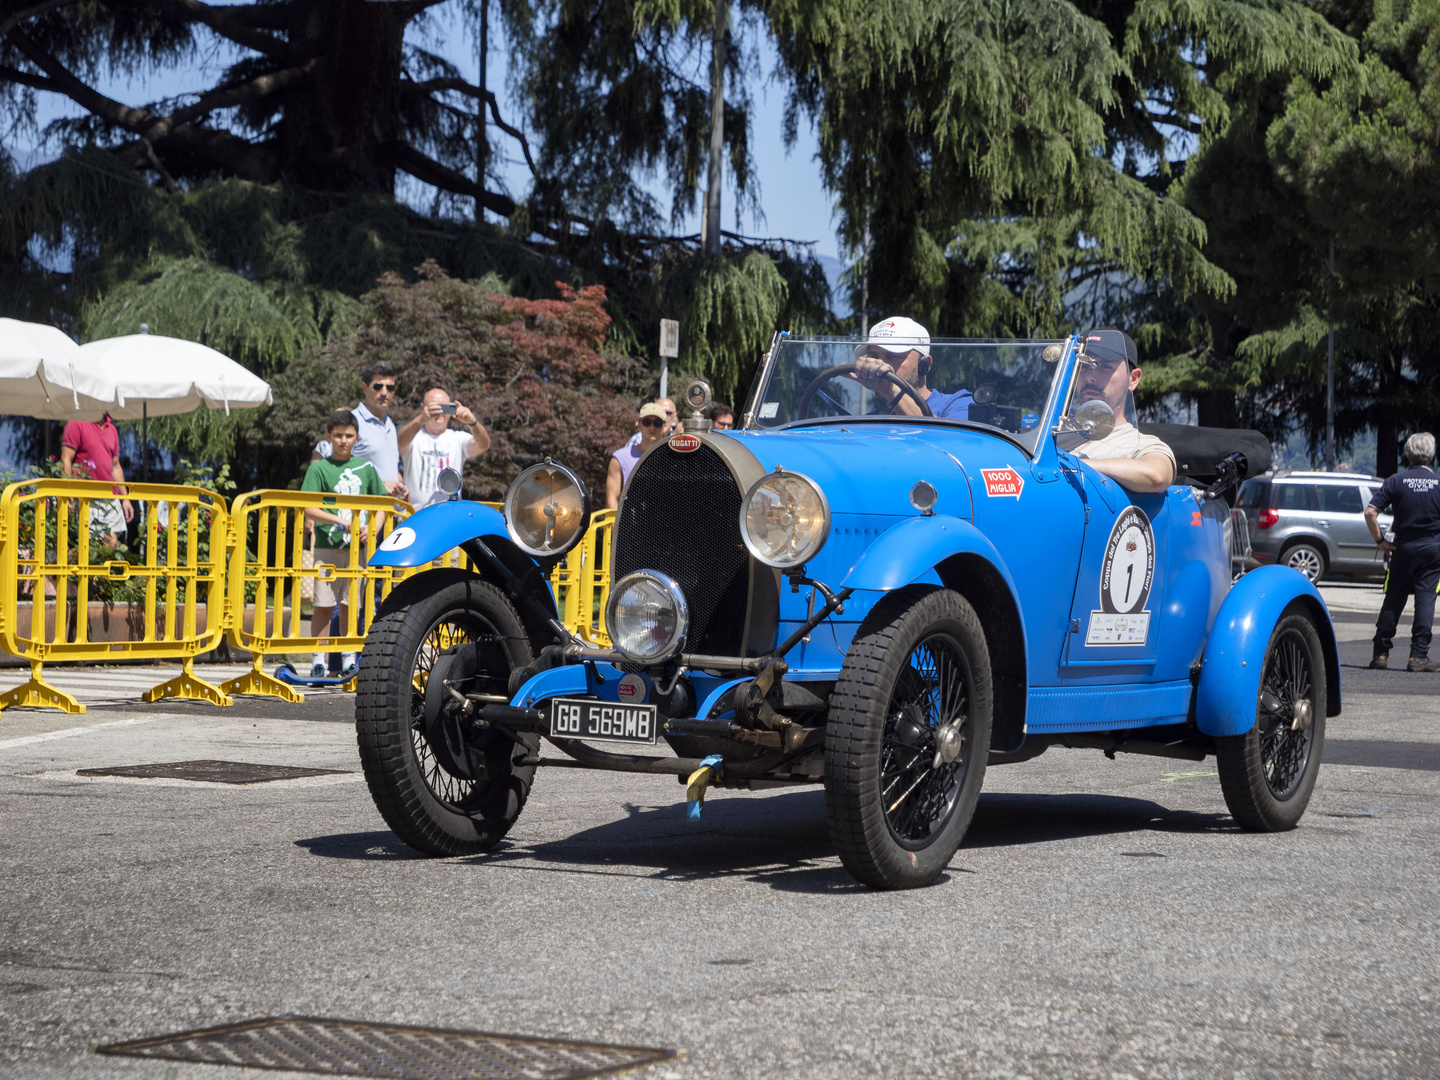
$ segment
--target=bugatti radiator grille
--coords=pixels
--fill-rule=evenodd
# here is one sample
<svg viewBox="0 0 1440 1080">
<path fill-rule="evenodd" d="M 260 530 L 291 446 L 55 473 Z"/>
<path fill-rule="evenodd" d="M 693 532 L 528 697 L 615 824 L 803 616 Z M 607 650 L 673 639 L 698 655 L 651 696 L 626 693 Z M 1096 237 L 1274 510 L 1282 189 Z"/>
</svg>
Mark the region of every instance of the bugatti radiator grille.
<svg viewBox="0 0 1440 1080">
<path fill-rule="evenodd" d="M 734 656 L 743 655 L 749 592 L 750 558 L 740 536 L 739 516 L 742 493 L 726 462 L 708 445 L 684 454 L 661 444 L 639 464 L 631 478 L 615 526 L 614 580 L 639 569 L 659 570 L 677 579 L 689 604 L 692 628 L 685 647 L 687 652 Z"/>
</svg>

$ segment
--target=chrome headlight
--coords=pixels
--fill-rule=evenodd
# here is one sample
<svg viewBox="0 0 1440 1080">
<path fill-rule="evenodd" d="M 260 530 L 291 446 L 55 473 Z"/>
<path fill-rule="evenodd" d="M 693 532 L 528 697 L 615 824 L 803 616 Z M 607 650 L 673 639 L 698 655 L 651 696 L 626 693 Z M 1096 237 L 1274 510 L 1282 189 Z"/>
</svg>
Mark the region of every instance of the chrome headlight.
<svg viewBox="0 0 1440 1080">
<path fill-rule="evenodd" d="M 678 582 L 666 574 L 649 570 L 641 570 L 627 575 L 612 586 L 606 612 L 606 628 L 614 646 L 628 658 L 638 663 L 653 664 L 661 663 L 677 654 L 683 645 L 689 622 L 688 606 Z"/>
<path fill-rule="evenodd" d="M 553 557 L 563 554 L 582 538 L 590 513 L 590 495 L 585 485 L 574 471 L 548 460 L 523 470 L 510 485 L 504 503 L 504 515 L 509 536 L 522 550 L 535 557 Z"/>
<path fill-rule="evenodd" d="M 827 539 L 830 526 L 830 512 L 824 494 L 814 482 L 800 474 L 778 470 L 763 477 L 750 488 L 742 504 L 740 521 L 742 536 L 747 548 L 756 559 L 769 566 L 786 569 L 801 565 L 818 553 Z"/>
</svg>

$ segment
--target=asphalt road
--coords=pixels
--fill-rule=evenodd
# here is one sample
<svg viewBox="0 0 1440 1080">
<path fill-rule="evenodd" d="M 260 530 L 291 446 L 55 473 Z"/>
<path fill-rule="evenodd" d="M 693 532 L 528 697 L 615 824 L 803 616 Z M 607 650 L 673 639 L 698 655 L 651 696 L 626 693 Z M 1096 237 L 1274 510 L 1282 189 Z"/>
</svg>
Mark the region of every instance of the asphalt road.
<svg viewBox="0 0 1440 1080">
<path fill-rule="evenodd" d="M 1373 622 L 1341 615 L 1345 713 L 1329 722 L 1326 761 L 1308 814 L 1292 834 L 1241 834 L 1226 813 L 1213 765 L 1065 750 L 990 772 L 971 834 L 941 882 L 917 893 L 877 894 L 855 886 L 831 853 L 819 790 L 712 794 L 699 825 L 685 821 L 683 789 L 670 778 L 545 772 L 509 841 L 487 857 L 438 862 L 414 857 L 385 829 L 360 778 L 347 700 L 335 696 L 294 706 L 248 701 L 229 711 L 184 703 L 95 709 L 81 718 L 12 710 L 0 717 L 0 1072 L 9 1077 L 209 1078 L 264 1076 L 226 1067 L 95 1056 L 96 1045 L 272 1014 L 300 1014 L 677 1048 L 680 1059 L 643 1070 L 641 1077 L 1440 1077 L 1440 676 L 1364 670 Z M 340 770 L 332 774 L 247 787 L 76 776 L 77 768 L 215 758 Z"/>
</svg>

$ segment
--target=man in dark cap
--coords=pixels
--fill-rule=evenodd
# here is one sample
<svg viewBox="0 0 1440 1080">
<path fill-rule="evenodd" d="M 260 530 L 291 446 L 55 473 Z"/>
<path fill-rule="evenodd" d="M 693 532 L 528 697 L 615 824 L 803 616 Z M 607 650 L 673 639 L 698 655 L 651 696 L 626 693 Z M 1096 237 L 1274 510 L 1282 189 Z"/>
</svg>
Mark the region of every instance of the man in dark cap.
<svg viewBox="0 0 1440 1080">
<path fill-rule="evenodd" d="M 1127 333 L 1111 327 L 1088 331 L 1083 337 L 1083 358 L 1079 364 L 1072 408 L 1089 401 L 1103 401 L 1115 414 L 1115 428 L 1104 439 L 1086 440 L 1080 433 L 1066 432 L 1056 437 L 1059 448 L 1072 453 L 1129 490 L 1139 492 L 1164 491 L 1176 475 L 1176 462 L 1172 448 L 1156 437 L 1143 434 L 1134 426 L 1133 390 L 1140 384 L 1143 372 L 1138 366 L 1136 345 Z"/>
</svg>

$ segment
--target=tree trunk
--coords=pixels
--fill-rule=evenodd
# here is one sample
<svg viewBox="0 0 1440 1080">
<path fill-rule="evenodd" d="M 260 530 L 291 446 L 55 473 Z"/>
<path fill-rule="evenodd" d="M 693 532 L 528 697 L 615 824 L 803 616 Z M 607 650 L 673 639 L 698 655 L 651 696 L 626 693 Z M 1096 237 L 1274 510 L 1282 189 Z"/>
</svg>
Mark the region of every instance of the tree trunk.
<svg viewBox="0 0 1440 1080">
<path fill-rule="evenodd" d="M 1400 419 L 1397 404 L 1397 394 L 1403 392 L 1397 364 L 1392 363 L 1390 356 L 1382 356 L 1378 365 L 1380 384 L 1374 406 L 1375 425 L 1377 430 L 1376 471 L 1381 478 L 1388 477 L 1398 471 L 1399 456 L 1398 452 Z"/>
<path fill-rule="evenodd" d="M 1195 392 L 1198 425 L 1222 428 L 1235 428 L 1240 424 L 1235 391 L 1231 389 L 1209 389 Z M 1210 327 L 1213 352 L 1208 365 L 1217 373 L 1225 372 L 1232 367 L 1240 333 L 1234 318 L 1221 312 L 1211 312 L 1206 316 Z"/>
<path fill-rule="evenodd" d="M 1195 397 L 1197 405 L 1197 421 L 1200 426 L 1223 428 L 1233 428 L 1238 426 L 1238 411 L 1236 405 L 1236 396 L 1232 390 L 1208 390 L 1196 392 Z"/>
<path fill-rule="evenodd" d="M 724 72 L 726 61 L 728 0 L 715 0 L 715 14 L 713 35 L 711 85 L 711 125 L 709 154 L 708 189 L 705 196 L 705 224 L 702 249 L 708 257 L 720 254 L 721 228 L 721 190 L 723 178 L 723 162 L 724 134 L 723 121 L 724 99 Z"/>
<path fill-rule="evenodd" d="M 482 100 L 477 107 L 477 183 L 481 188 L 485 186 L 489 155 L 486 103 Z M 482 0 L 480 9 L 479 72 L 479 85 L 482 93 L 488 90 L 488 26 L 489 0 Z M 482 200 L 476 198 L 475 219 L 477 224 L 484 223 L 484 209 Z"/>
<path fill-rule="evenodd" d="M 279 131 L 280 179 L 316 191 L 393 194 L 395 174 L 389 147 L 400 136 L 399 85 L 401 74 L 403 37 L 409 17 L 405 5 L 353 0 L 315 0 L 296 23 L 293 40 L 303 54 L 320 56 L 309 85 L 288 96 Z"/>
</svg>

